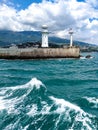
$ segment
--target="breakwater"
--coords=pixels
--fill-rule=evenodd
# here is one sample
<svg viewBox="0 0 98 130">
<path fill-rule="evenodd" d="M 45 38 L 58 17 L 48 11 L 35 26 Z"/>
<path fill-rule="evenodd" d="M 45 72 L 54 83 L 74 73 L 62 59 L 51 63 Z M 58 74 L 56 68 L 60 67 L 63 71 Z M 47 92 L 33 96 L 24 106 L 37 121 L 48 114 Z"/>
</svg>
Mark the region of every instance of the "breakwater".
<svg viewBox="0 0 98 130">
<path fill-rule="evenodd" d="M 80 54 L 80 50 L 79 47 L 71 47 L 55 48 L 32 48 L 34 47 L 28 48 L 23 48 L 11 47 L 9 48 L 0 48 L 0 59 L 39 59 L 54 58 L 79 58 Z"/>
</svg>

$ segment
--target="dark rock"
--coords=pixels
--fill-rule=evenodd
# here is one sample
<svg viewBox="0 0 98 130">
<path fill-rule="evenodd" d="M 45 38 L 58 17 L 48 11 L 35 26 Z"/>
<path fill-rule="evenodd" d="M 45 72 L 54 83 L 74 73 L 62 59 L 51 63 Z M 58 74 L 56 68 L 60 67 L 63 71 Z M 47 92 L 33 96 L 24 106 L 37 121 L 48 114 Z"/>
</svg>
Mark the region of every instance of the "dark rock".
<svg viewBox="0 0 98 130">
<path fill-rule="evenodd" d="M 92 56 L 91 55 L 87 55 L 86 58 L 91 58 Z"/>
</svg>

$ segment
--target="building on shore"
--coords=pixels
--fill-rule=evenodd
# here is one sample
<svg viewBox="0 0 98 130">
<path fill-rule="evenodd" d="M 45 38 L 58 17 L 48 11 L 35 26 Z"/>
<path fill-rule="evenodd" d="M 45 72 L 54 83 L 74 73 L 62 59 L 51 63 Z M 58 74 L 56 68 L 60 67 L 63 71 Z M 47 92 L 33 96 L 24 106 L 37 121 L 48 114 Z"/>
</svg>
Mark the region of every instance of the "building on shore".
<svg viewBox="0 0 98 130">
<path fill-rule="evenodd" d="M 41 47 L 49 47 L 48 42 L 48 32 L 49 34 L 48 30 L 48 26 L 47 25 L 43 25 L 42 28 L 42 42 Z"/>
<path fill-rule="evenodd" d="M 72 28 L 69 29 L 70 39 L 70 47 L 74 46 L 73 45 L 73 33 L 74 33 L 72 29 Z"/>
<path fill-rule="evenodd" d="M 41 47 L 39 48 L 34 47 L 26 48 L 19 48 L 14 46 L 9 48 L 0 48 L 0 59 L 41 59 L 56 58 L 79 58 L 80 56 L 80 48 L 78 47 L 73 46 L 73 38 L 72 40 L 73 36 L 72 38 L 73 31 L 71 30 L 69 31 L 70 37 L 70 46 L 65 46 L 58 48 L 60 47 L 54 48 L 50 48 L 48 42 L 48 27 L 47 25 L 43 25 L 42 28 L 42 40 Z"/>
</svg>

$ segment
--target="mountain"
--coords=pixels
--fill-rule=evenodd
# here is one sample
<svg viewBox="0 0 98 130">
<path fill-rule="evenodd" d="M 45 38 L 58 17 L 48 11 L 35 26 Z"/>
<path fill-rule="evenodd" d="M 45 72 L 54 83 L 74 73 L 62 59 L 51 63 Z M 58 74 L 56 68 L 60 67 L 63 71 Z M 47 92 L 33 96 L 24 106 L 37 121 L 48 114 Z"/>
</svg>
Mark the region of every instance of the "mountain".
<svg viewBox="0 0 98 130">
<path fill-rule="evenodd" d="M 20 32 L 6 31 L 0 31 L 0 46 L 2 47 L 11 46 L 12 44 L 23 45 L 23 43 L 25 47 L 27 43 L 29 47 L 30 45 L 31 47 L 31 44 L 37 43 L 41 44 L 41 35 L 42 35 L 40 31 L 24 31 Z M 56 37 L 49 37 L 49 41 L 50 47 L 52 44 L 56 45 L 60 45 L 64 44 L 67 45 L 71 42 L 67 39 L 63 39 Z M 87 50 L 89 47 L 90 49 L 93 48 L 93 50 L 96 50 L 96 47 L 97 46 L 86 43 L 77 41 L 73 41 L 74 45 L 78 46 L 82 49 L 81 50 L 85 49 L 83 50 Z"/>
<path fill-rule="evenodd" d="M 39 41 L 41 37 L 41 33 L 39 32 L 26 31 L 20 32 L 6 31 L 0 31 L 0 46 L 2 46 L 3 44 L 3 46 L 12 44 L 16 44 L 28 42 L 32 42 Z"/>
</svg>

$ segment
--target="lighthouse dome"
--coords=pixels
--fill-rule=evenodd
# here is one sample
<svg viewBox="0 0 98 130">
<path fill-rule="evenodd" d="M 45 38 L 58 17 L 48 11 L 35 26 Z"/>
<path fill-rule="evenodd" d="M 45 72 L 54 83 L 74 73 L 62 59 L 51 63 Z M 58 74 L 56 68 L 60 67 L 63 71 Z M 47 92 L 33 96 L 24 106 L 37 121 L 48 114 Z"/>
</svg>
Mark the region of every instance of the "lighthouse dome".
<svg viewBox="0 0 98 130">
<path fill-rule="evenodd" d="M 47 29 L 49 27 L 46 25 L 42 25 L 42 29 Z"/>
</svg>

